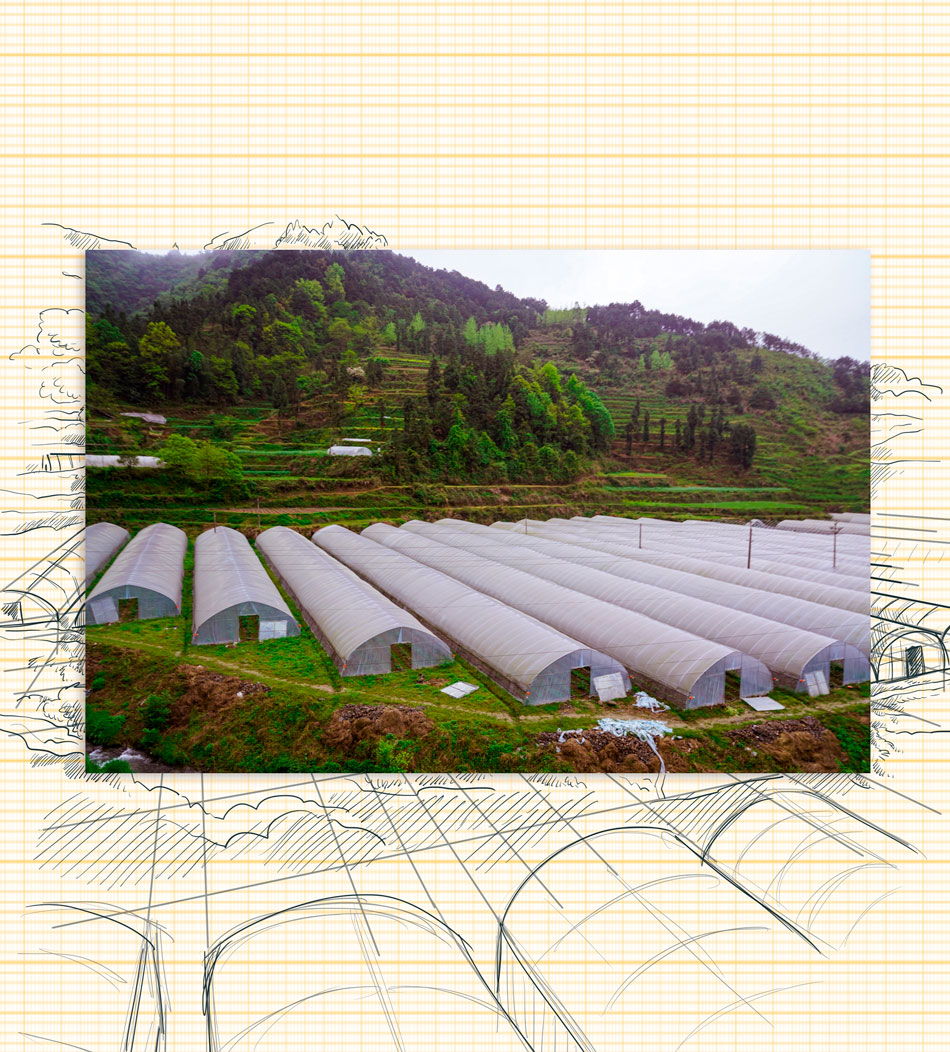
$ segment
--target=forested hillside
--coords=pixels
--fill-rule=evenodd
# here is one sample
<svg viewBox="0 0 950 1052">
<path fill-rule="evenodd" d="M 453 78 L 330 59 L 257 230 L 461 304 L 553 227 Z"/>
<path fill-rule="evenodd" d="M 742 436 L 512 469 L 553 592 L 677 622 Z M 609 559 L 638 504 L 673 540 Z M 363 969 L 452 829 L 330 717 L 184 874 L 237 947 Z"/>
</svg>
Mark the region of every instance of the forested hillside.
<svg viewBox="0 0 950 1052">
<path fill-rule="evenodd" d="M 692 513 L 698 493 L 713 511 L 786 515 L 832 505 L 855 509 L 867 505 L 868 369 L 846 357 L 827 363 L 796 343 L 725 320 L 706 324 L 631 302 L 561 310 L 389 252 L 288 251 L 150 255 L 124 252 L 91 252 L 88 266 L 87 341 L 91 452 L 160 453 L 175 473 L 196 484 L 230 486 L 235 501 L 250 478 L 255 492 L 289 507 L 315 503 L 300 490 L 333 481 L 394 494 L 404 485 L 582 487 L 555 500 L 540 499 L 538 509 L 580 505 L 634 510 L 644 501 L 674 515 L 688 493 Z M 358 463 L 327 462 L 327 445 L 353 439 L 376 448 L 378 455 Z M 148 408 L 169 417 L 166 428 L 148 428 L 119 414 Z"/>
</svg>

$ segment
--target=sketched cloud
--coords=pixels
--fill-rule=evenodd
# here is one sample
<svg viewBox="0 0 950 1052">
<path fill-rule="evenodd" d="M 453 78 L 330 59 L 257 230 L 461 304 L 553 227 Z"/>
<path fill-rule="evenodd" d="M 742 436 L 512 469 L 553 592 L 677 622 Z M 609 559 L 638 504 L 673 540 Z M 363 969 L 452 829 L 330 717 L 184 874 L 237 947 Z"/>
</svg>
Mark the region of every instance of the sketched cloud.
<svg viewBox="0 0 950 1052">
<path fill-rule="evenodd" d="M 879 400 L 887 396 L 898 397 L 912 396 L 929 402 L 937 395 L 943 393 L 940 386 L 924 382 L 921 378 L 908 375 L 902 368 L 884 363 L 877 363 L 872 366 L 870 380 L 870 393 L 873 400 Z"/>
<path fill-rule="evenodd" d="M 83 348 L 85 312 L 81 309 L 48 308 L 40 312 L 35 343 L 25 345 L 10 355 L 11 360 L 19 360 L 26 370 L 40 372 L 38 392 L 40 397 L 49 399 L 59 405 L 81 405 L 84 397 L 84 379 L 85 371 Z"/>
</svg>

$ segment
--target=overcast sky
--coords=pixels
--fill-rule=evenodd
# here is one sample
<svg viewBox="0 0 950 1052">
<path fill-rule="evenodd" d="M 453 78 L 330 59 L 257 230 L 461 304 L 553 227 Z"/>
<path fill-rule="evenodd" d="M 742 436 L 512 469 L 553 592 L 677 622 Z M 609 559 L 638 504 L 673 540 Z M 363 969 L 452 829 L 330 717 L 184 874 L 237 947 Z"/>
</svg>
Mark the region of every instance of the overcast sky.
<svg viewBox="0 0 950 1052">
<path fill-rule="evenodd" d="M 454 270 L 492 286 L 499 285 L 516 295 L 543 298 L 552 307 L 586 306 L 638 300 L 647 308 L 686 316 L 702 322 L 725 320 L 801 343 L 826 359 L 845 355 L 868 361 L 870 354 L 870 255 L 864 251 L 770 251 L 480 250 L 434 251 L 403 251 L 426 266 Z"/>
</svg>

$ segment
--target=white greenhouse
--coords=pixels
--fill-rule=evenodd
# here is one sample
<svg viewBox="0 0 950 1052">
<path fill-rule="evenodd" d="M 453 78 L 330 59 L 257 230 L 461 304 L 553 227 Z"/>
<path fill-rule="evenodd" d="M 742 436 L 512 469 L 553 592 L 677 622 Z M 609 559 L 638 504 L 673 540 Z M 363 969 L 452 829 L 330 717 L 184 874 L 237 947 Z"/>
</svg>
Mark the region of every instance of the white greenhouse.
<svg viewBox="0 0 950 1052">
<path fill-rule="evenodd" d="M 369 448 L 362 445 L 335 445 L 328 448 L 328 455 L 333 456 L 373 456 L 373 451 Z"/>
<path fill-rule="evenodd" d="M 258 535 L 256 545 L 318 639 L 331 656 L 343 676 L 390 673 L 392 666 L 392 648 L 407 645 L 411 652 L 411 667 L 415 669 L 432 666 L 453 658 L 450 649 L 411 614 L 394 603 L 331 556 L 301 535 L 286 527 L 276 526 Z"/>
<path fill-rule="evenodd" d="M 193 644 L 235 643 L 253 636 L 260 641 L 300 635 L 299 626 L 261 562 L 242 533 L 227 527 L 218 526 L 201 534 L 195 543 L 193 606 Z"/>
<path fill-rule="evenodd" d="M 128 542 L 130 535 L 126 529 L 108 522 L 99 522 L 86 527 L 84 533 L 85 567 L 85 582 L 87 587 L 118 551 Z"/>
<path fill-rule="evenodd" d="M 840 650 L 828 660 L 844 663 L 844 682 L 858 682 L 868 678 L 867 659 L 870 653 L 870 624 L 868 615 L 801 599 L 784 594 L 765 591 L 628 558 L 628 546 L 596 540 L 578 539 L 578 547 L 589 547 L 601 555 L 608 554 L 619 556 L 610 566 L 609 572 L 640 584 L 647 584 L 710 602 L 732 611 L 742 611 L 828 637 L 841 644 Z M 529 533 L 550 540 L 564 540 L 564 530 L 530 527 Z M 598 559 L 593 565 L 606 568 Z"/>
<path fill-rule="evenodd" d="M 646 583 L 634 584 L 610 572 L 609 563 L 598 567 L 596 555 L 584 565 L 577 559 L 578 549 L 569 545 L 468 524 L 465 528 L 450 525 L 409 522 L 401 528 L 468 551 L 543 578 L 726 646 L 763 663 L 780 684 L 797 691 L 806 681 L 807 672 L 822 671 L 827 682 L 831 660 L 841 660 L 846 655 L 840 640 L 735 609 L 724 618 L 722 607 L 708 599 L 700 599 Z M 860 682 L 867 678 L 867 663 L 858 651 L 849 652 L 848 669 Z M 743 696 L 757 696 L 761 689 L 750 695 L 744 685 Z"/>
<path fill-rule="evenodd" d="M 459 653 L 515 697 L 529 705 L 565 701 L 570 699 L 572 674 L 575 669 L 589 669 L 593 694 L 595 678 L 619 673 L 627 690 L 630 680 L 619 662 L 443 573 L 430 568 L 363 535 L 357 535 L 340 526 L 328 526 L 314 533 L 312 540 L 402 606 L 409 609 L 442 638 L 451 642 Z"/>
<path fill-rule="evenodd" d="M 715 562 L 709 559 L 644 548 L 638 549 L 635 541 L 613 546 L 618 549 L 623 548 L 623 557 L 763 591 L 783 594 L 864 615 L 869 609 L 868 596 L 851 589 L 815 580 L 784 576 L 760 570 Z M 587 555 L 575 554 L 574 559 L 586 565 L 601 565 L 613 557 L 606 552 L 601 556 L 588 542 Z M 576 532 L 566 531 L 557 538 L 565 543 L 585 547 L 581 542 L 585 539 Z M 532 531 L 532 535 L 542 535 Z"/>
<path fill-rule="evenodd" d="M 147 619 L 178 616 L 181 611 L 182 584 L 187 537 L 183 531 L 167 523 L 155 523 L 138 532 L 119 554 L 90 594 L 85 605 L 87 623 L 92 625 L 114 622 L 120 619 L 120 604 L 131 603 L 130 612 L 139 619 Z"/>
<path fill-rule="evenodd" d="M 459 550 L 414 533 L 378 523 L 367 528 L 363 533 L 508 605 L 542 621 L 614 658 L 633 673 L 638 686 L 686 708 L 722 703 L 724 696 L 726 671 L 736 670 L 742 673 L 744 695 L 753 696 L 768 692 L 772 685 L 772 675 L 760 661 L 729 647 L 649 618 L 631 610 L 469 552 Z"/>
</svg>

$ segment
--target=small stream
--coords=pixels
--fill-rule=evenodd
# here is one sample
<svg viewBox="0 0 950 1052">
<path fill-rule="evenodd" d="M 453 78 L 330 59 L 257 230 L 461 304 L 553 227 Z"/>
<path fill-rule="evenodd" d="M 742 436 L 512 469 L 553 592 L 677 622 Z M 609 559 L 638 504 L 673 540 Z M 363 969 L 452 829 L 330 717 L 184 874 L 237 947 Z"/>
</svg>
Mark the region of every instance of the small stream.
<svg viewBox="0 0 950 1052">
<path fill-rule="evenodd" d="M 158 773 L 187 771 L 191 768 L 173 767 L 143 753 L 128 747 L 117 747 L 107 748 L 97 747 L 88 753 L 90 759 L 96 763 L 102 765 L 112 760 L 118 760 L 128 762 L 133 772 L 146 773 Z"/>
</svg>

